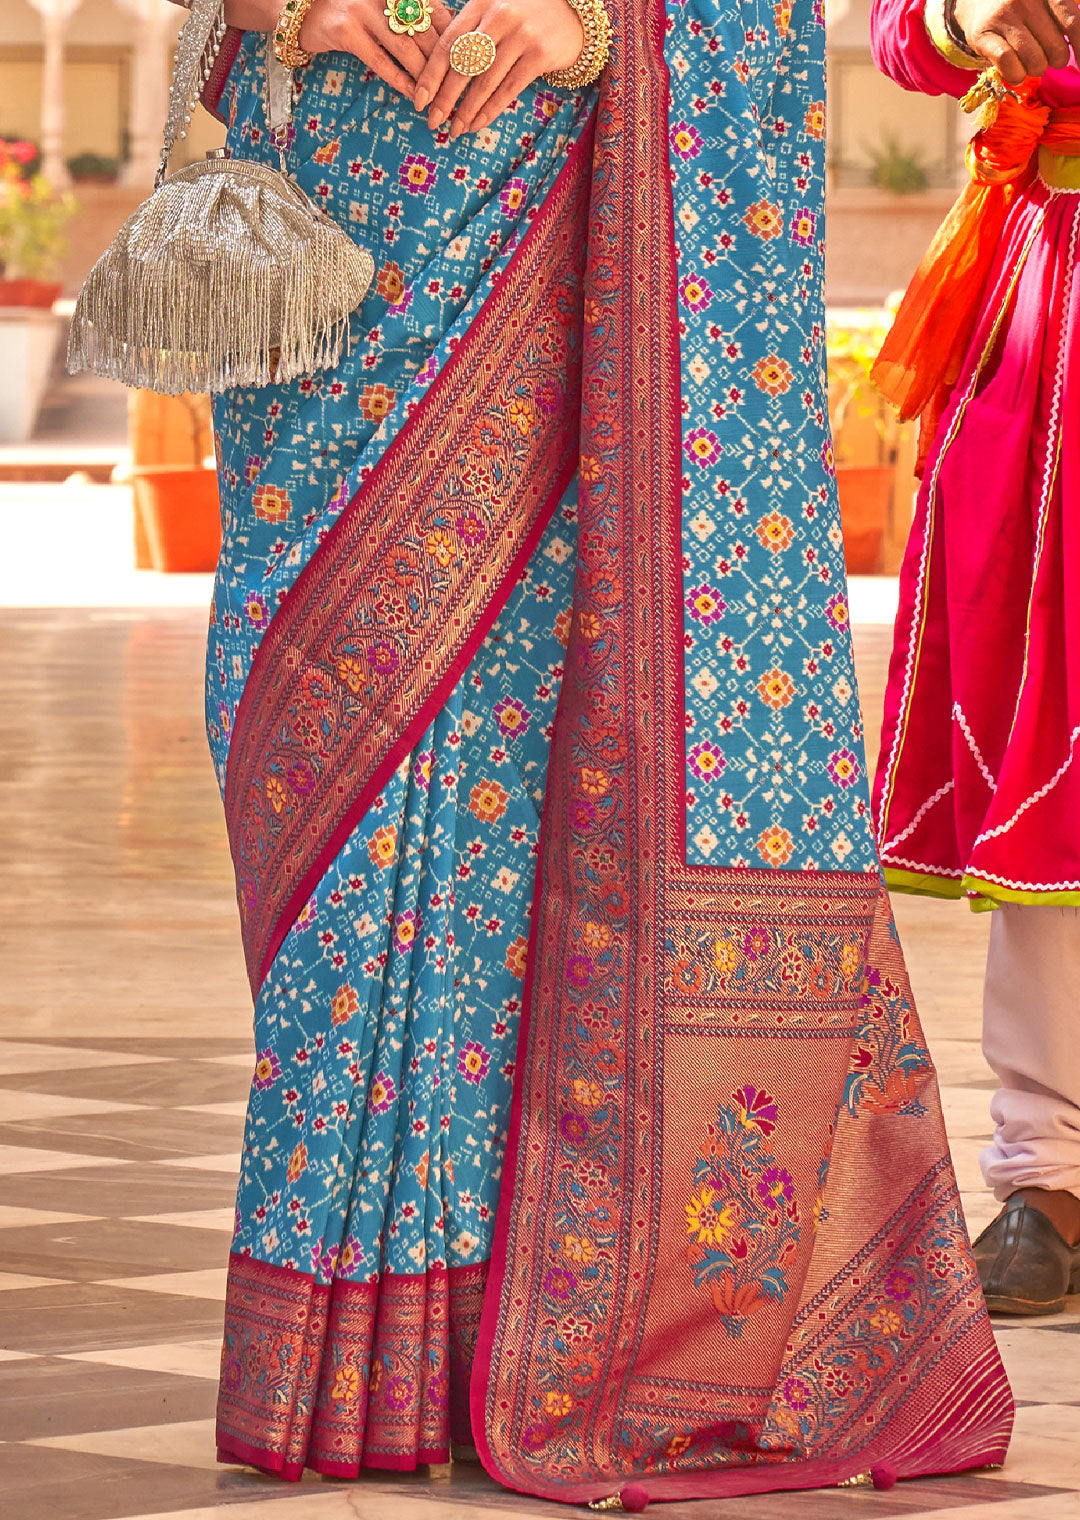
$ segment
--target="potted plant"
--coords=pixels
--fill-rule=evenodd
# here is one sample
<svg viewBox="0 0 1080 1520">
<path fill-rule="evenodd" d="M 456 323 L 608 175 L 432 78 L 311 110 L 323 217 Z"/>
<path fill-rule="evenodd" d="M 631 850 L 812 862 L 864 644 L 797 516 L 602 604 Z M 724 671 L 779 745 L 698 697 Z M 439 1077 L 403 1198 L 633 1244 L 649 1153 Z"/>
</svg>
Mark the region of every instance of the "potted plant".
<svg viewBox="0 0 1080 1520">
<path fill-rule="evenodd" d="M 132 398 L 133 467 L 132 474 L 135 508 L 135 565 L 167 572 L 211 571 L 216 567 L 221 541 L 219 493 L 216 470 L 206 457 L 212 458 L 211 402 L 209 396 L 189 394 L 172 398 L 139 391 Z"/>
<path fill-rule="evenodd" d="M 924 193 L 929 187 L 929 175 L 922 155 L 919 150 L 906 148 L 891 134 L 883 131 L 880 146 L 865 149 L 871 161 L 870 180 L 878 188 L 898 196 Z"/>
<path fill-rule="evenodd" d="M 76 206 L 72 196 L 58 194 L 41 174 L 33 171 L 38 151 L 32 143 L 0 139 L 0 306 L 50 308 L 63 287 L 56 277 L 66 247 L 66 225 Z"/>
<path fill-rule="evenodd" d="M 112 185 L 116 183 L 119 174 L 120 162 L 116 157 L 106 156 L 91 152 L 84 152 L 69 158 L 67 166 L 74 182 L 85 184 Z"/>
<path fill-rule="evenodd" d="M 896 414 L 871 382 L 871 371 L 888 329 L 883 313 L 874 312 L 860 322 L 851 315 L 846 321 L 828 323 L 829 397 L 847 570 L 854 574 L 872 574 L 881 572 L 885 537 L 892 509 L 899 436 Z"/>
</svg>

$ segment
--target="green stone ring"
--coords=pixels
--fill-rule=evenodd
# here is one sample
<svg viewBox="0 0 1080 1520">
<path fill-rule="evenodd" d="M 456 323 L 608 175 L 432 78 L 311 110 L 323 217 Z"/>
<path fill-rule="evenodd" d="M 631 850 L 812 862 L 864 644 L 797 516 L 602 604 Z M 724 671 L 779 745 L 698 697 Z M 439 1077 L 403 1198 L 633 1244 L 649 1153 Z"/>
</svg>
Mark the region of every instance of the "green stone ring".
<svg viewBox="0 0 1080 1520">
<path fill-rule="evenodd" d="M 432 11 L 430 0 L 388 0 L 384 12 L 387 18 L 390 30 L 396 34 L 412 36 L 426 32 L 432 26 Z"/>
</svg>

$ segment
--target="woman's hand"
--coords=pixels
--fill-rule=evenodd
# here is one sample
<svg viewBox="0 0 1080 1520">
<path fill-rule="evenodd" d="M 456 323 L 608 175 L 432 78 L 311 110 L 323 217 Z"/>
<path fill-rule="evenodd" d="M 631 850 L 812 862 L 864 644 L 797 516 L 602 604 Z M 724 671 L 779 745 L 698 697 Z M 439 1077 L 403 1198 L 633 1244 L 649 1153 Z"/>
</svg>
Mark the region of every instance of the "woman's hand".
<svg viewBox="0 0 1080 1520">
<path fill-rule="evenodd" d="M 434 130 L 454 114 L 451 137 L 488 126 L 526 88 L 544 73 L 574 65 L 585 43 L 582 25 L 567 0 L 469 0 L 441 32 L 419 77 L 414 99 L 418 111 L 428 107 L 429 126 Z M 450 47 L 456 38 L 472 31 L 486 32 L 496 46 L 496 60 L 485 73 L 471 80 L 453 70 L 449 60 Z"/>
<path fill-rule="evenodd" d="M 432 27 L 412 37 L 391 31 L 385 12 L 385 0 L 314 0 L 299 35 L 300 46 L 314 54 L 336 50 L 353 54 L 385 82 L 411 100 L 423 70 L 452 17 L 443 0 L 432 0 Z M 229 24 L 246 30 L 271 31 L 276 27 L 285 0 L 226 0 L 225 19 Z"/>
<path fill-rule="evenodd" d="M 1080 11 L 1075 0 L 955 0 L 954 17 L 972 51 L 996 66 L 1008 85 L 1017 86 L 1028 77 L 1040 77 L 1050 68 L 1062 68 L 1069 62 L 1070 48 L 1080 56 Z"/>
</svg>

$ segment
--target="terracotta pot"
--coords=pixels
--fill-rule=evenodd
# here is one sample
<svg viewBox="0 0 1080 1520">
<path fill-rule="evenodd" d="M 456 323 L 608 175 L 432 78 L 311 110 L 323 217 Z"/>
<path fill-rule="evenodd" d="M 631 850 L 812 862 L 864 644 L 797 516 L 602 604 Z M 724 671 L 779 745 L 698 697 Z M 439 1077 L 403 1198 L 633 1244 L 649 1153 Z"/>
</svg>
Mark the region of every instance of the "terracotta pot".
<svg viewBox="0 0 1080 1520">
<path fill-rule="evenodd" d="M 59 282 L 46 282 L 34 279 L 22 278 L 0 278 L 0 307 L 11 307 L 50 308 L 61 293 L 63 285 Z"/>
<path fill-rule="evenodd" d="M 839 467 L 837 473 L 846 567 L 849 574 L 875 574 L 881 572 L 884 538 L 889 516 L 894 477 L 893 465 L 861 467 Z"/>
<path fill-rule="evenodd" d="M 216 471 L 207 468 L 188 469 L 165 466 L 146 466 L 133 471 L 136 516 L 135 529 L 135 553 L 137 567 L 169 572 L 213 571 L 216 566 L 221 543 L 219 495 Z"/>
</svg>

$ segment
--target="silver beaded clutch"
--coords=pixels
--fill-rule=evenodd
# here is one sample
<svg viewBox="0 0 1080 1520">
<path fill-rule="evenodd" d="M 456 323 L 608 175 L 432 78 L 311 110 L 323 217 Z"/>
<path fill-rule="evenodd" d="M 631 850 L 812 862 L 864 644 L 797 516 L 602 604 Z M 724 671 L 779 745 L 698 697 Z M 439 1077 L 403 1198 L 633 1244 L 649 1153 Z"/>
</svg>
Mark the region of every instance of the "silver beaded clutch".
<svg viewBox="0 0 1080 1520">
<path fill-rule="evenodd" d="M 271 134 L 279 149 L 280 168 L 227 156 L 223 150 L 165 177 L 176 139 L 184 134 L 196 98 L 209 77 L 226 32 L 222 0 L 195 0 L 179 37 L 161 159 L 153 194 L 130 216 L 88 276 L 76 305 L 67 346 L 69 371 L 87 370 L 161 393 L 216 392 L 236 386 L 281 382 L 336 366 L 349 342 L 349 315 L 364 298 L 374 274 L 374 261 L 287 174 L 283 144 L 292 106 L 292 74 L 280 69 L 268 40 L 267 111 Z"/>
</svg>

